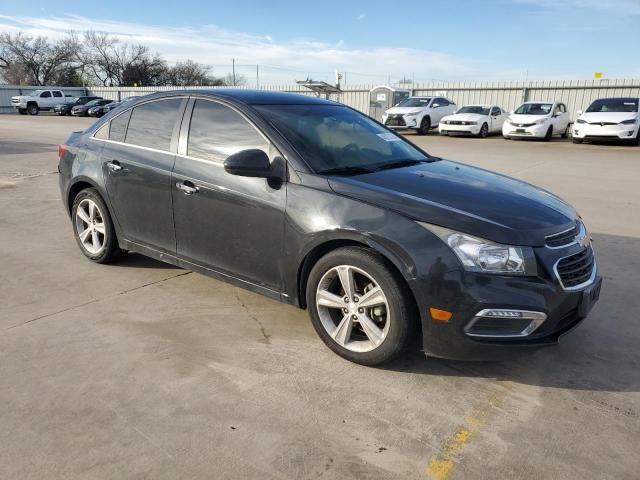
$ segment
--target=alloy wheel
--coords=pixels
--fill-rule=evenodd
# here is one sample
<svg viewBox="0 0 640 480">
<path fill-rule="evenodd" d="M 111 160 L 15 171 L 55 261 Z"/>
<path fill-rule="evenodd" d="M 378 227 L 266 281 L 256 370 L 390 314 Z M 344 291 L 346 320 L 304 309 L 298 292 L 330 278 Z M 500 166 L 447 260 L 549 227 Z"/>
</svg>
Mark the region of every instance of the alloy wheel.
<svg viewBox="0 0 640 480">
<path fill-rule="evenodd" d="M 104 217 L 97 204 L 89 198 L 86 198 L 78 204 L 75 215 L 75 219 L 76 233 L 83 247 L 92 255 L 97 255 L 104 249 L 105 245 L 106 228 L 104 221 Z"/>
<path fill-rule="evenodd" d="M 323 276 L 318 285 L 316 292 L 316 306 L 323 327 L 335 342 L 344 348 L 354 352 L 367 352 L 375 349 L 382 344 L 388 333 L 391 319 L 388 301 L 386 296 L 379 284 L 371 275 L 359 268 L 349 265 L 339 265 L 328 270 Z"/>
</svg>

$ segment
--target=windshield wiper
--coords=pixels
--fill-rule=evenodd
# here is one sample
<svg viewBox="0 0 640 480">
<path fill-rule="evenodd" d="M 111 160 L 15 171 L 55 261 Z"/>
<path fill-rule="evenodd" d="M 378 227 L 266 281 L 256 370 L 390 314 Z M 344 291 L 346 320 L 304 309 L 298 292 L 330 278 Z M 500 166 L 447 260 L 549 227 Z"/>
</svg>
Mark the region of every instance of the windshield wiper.
<svg viewBox="0 0 640 480">
<path fill-rule="evenodd" d="M 430 163 L 441 160 L 439 157 L 427 157 L 429 158 L 419 160 L 413 159 L 398 160 L 380 164 L 374 167 L 376 171 L 390 169 L 401 168 L 409 166 L 413 166 L 422 163 Z"/>
<path fill-rule="evenodd" d="M 318 171 L 317 173 L 324 175 L 356 175 L 368 173 L 372 173 L 374 171 L 366 167 L 356 166 L 344 166 L 342 167 L 337 167 Z"/>
</svg>

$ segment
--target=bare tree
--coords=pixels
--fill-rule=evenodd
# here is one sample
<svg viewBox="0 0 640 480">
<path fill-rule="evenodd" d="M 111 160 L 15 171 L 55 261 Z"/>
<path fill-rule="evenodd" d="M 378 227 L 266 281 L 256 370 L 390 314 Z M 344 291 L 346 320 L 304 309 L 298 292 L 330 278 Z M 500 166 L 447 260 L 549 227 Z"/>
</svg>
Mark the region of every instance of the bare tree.
<svg viewBox="0 0 640 480">
<path fill-rule="evenodd" d="M 247 84 L 247 81 L 245 76 L 238 73 L 233 74 L 229 72 L 223 79 L 224 85 L 229 86 L 243 86 Z"/>
<path fill-rule="evenodd" d="M 43 85 L 50 84 L 65 69 L 72 65 L 74 58 L 74 53 L 78 46 L 74 38 L 69 36 L 58 41 L 51 42 L 45 37 L 33 37 L 20 33 L 13 35 L 4 32 L 0 37 L 0 66 L 4 70 L 10 70 L 12 77 L 22 70 L 25 82 L 35 85 Z"/>
<path fill-rule="evenodd" d="M 163 83 L 167 85 L 176 86 L 194 86 L 198 85 L 205 86 L 215 86 L 224 84 L 223 79 L 217 79 L 210 74 L 211 67 L 188 59 L 183 62 L 177 62 L 175 66 L 169 68 L 166 73 Z"/>
<path fill-rule="evenodd" d="M 87 71 L 103 86 L 109 86 L 118 85 L 118 60 L 116 51 L 118 39 L 102 32 L 87 31 L 84 35 L 84 44 L 82 49 L 78 51 L 76 56 L 87 67 Z"/>
</svg>

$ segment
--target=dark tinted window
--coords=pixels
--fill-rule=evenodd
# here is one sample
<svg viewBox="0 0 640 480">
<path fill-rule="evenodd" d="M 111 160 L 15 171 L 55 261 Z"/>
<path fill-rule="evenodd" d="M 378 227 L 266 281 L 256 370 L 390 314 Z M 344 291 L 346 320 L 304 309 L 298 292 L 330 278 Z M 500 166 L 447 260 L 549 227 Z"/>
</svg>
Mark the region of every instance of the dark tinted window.
<svg viewBox="0 0 640 480">
<path fill-rule="evenodd" d="M 124 142 L 127 125 L 131 114 L 130 110 L 112 119 L 110 123 L 109 134 L 109 140 Z"/>
<path fill-rule="evenodd" d="M 433 102 L 439 104 L 441 107 L 446 106 L 447 106 L 451 103 L 449 101 L 443 98 L 438 98 Z"/>
<path fill-rule="evenodd" d="M 629 113 L 634 112 L 638 112 L 638 98 L 611 98 L 607 99 L 600 99 L 595 101 L 587 108 L 586 112 L 611 112 L 622 113 L 627 112 Z"/>
<path fill-rule="evenodd" d="M 188 143 L 187 154 L 194 157 L 222 162 L 231 154 L 247 149 L 261 149 L 268 152 L 268 143 L 254 127 L 238 113 L 230 108 L 215 102 L 203 100 L 196 100 L 191 119 Z"/>
<path fill-rule="evenodd" d="M 171 142 L 172 135 L 182 100 L 181 98 L 174 98 L 170 99 L 162 100 L 147 103 L 134 108 L 132 112 L 127 131 L 125 143 L 162 150 L 169 151 Z"/>
<path fill-rule="evenodd" d="M 51 92 L 47 91 L 43 92 L 40 96 L 42 98 L 50 98 L 51 96 Z"/>
<path fill-rule="evenodd" d="M 53 96 L 56 97 L 62 97 L 62 93 L 59 91 L 53 91 Z"/>
<path fill-rule="evenodd" d="M 497 116 L 501 115 L 501 111 L 500 108 L 496 107 L 493 107 L 491 114 L 493 116 Z"/>
</svg>

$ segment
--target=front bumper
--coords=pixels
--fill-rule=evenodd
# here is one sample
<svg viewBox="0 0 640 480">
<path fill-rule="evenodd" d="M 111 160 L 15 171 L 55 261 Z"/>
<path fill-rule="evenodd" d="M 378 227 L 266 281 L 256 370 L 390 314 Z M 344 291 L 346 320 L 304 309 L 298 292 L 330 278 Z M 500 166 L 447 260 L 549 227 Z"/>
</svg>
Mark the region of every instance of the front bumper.
<svg viewBox="0 0 640 480">
<path fill-rule="evenodd" d="M 594 264 L 592 275 L 588 282 L 575 289 L 564 289 L 553 271 L 553 267 L 547 268 L 543 264 L 553 265 L 558 257 L 557 253 L 541 247 L 538 256 L 538 277 L 518 277 L 473 273 L 462 270 L 450 271 L 440 279 L 424 279 L 411 286 L 413 290 L 419 288 L 416 298 L 422 321 L 423 347 L 426 354 L 433 357 L 466 360 L 501 360 L 517 354 L 557 344 L 559 338 L 577 326 L 586 316 L 598 300 L 602 281 Z M 472 327 L 480 312 L 493 309 L 524 311 L 539 313 L 545 320 L 528 326 L 525 321 L 520 335 L 501 335 L 495 330 L 486 335 L 473 335 Z M 433 320 L 429 312 L 430 307 L 453 312 L 449 321 Z M 581 247 L 575 246 L 566 250 L 560 257 L 577 253 Z M 512 321 L 494 319 L 494 326 L 497 321 Z"/>
<path fill-rule="evenodd" d="M 591 139 L 596 140 L 600 139 L 604 140 L 608 139 L 615 140 L 631 140 L 636 137 L 638 130 L 638 124 L 624 125 L 617 124 L 611 125 L 589 124 L 580 124 L 576 123 L 572 128 L 573 138 L 582 139 Z"/>
<path fill-rule="evenodd" d="M 396 130 L 400 130 L 415 129 L 419 128 L 418 118 L 417 116 L 413 116 L 394 114 L 383 116 L 383 124 L 389 128 Z"/>
<path fill-rule="evenodd" d="M 503 136 L 511 137 L 534 138 L 544 138 L 549 128 L 549 124 L 536 125 L 532 126 L 523 127 L 515 126 L 507 122 L 505 122 L 503 126 Z"/>
<path fill-rule="evenodd" d="M 462 125 L 446 124 L 440 123 L 439 128 L 440 134 L 445 135 L 479 135 L 481 126 L 477 124 L 475 125 Z"/>
</svg>

